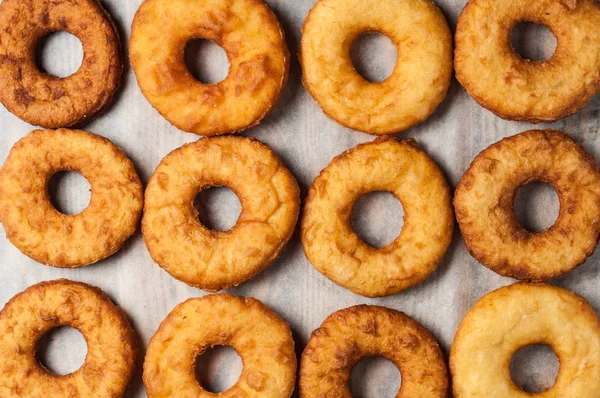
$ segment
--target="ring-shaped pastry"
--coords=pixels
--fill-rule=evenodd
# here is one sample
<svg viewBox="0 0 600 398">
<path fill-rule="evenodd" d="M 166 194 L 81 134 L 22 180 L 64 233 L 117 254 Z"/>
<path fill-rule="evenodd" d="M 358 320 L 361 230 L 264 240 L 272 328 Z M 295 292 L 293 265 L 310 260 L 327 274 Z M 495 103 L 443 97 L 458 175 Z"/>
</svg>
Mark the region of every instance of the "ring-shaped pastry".
<svg viewBox="0 0 600 398">
<path fill-rule="evenodd" d="M 358 294 L 373 297 L 395 294 L 423 281 L 438 266 L 452 239 L 454 223 L 450 189 L 442 172 L 434 161 L 424 152 L 418 149 L 415 140 L 398 141 L 387 137 L 380 137 L 370 143 L 362 144 L 339 155 L 320 173 L 311 186 L 304 208 L 301 227 L 301 238 L 306 256 L 316 269 L 336 283 Z M 391 193 L 401 202 L 404 212 L 404 223 L 400 235 L 390 244 L 381 248 L 372 247 L 361 239 L 351 227 L 351 215 L 354 204 L 362 195 L 376 191 L 386 191 Z"/>
<path fill-rule="evenodd" d="M 452 345 L 450 360 L 454 397 L 459 398 L 484 396 L 494 398 L 506 397 L 527 398 L 533 394 L 520 389 L 511 378 L 510 369 L 511 358 L 520 349 L 531 344 L 545 344 L 551 346 L 560 363 L 558 374 L 554 386 L 547 390 L 533 395 L 542 398 L 558 398 L 565 397 L 594 398 L 600 395 L 600 322 L 593 308 L 582 297 L 561 288 L 545 284 L 517 283 L 489 293 L 482 298 L 471 308 L 462 321 Z"/>
<path fill-rule="evenodd" d="M 190 285 L 209 291 L 216 291 L 245 282 L 269 266 L 290 238 L 295 228 L 299 211 L 299 190 L 296 180 L 273 151 L 266 145 L 254 139 L 232 136 L 223 136 L 202 139 L 174 150 L 163 159 L 148 183 L 145 196 L 145 208 L 142 223 L 142 230 L 147 247 L 154 260 L 172 276 Z M 237 195 L 241 203 L 242 211 L 235 226 L 227 231 L 210 230 L 199 222 L 197 209 L 192 205 L 198 192 L 215 186 L 227 186 Z"/>
<path fill-rule="evenodd" d="M 97 0 L 60 1 L 48 0 L 3 0 L 0 6 L 0 62 L 0 100 L 9 111 L 28 123 L 48 128 L 70 127 L 88 121 L 107 107 L 120 85 L 123 67 L 119 35 L 111 18 Z M 77 37 L 82 43 L 84 54 L 82 64 L 74 74 L 64 78 L 55 77 L 41 71 L 36 64 L 36 48 L 42 38 L 55 31 L 66 31 Z"/>
<path fill-rule="evenodd" d="M 516 0 L 470 0 L 462 12 L 458 21 L 455 38 L 455 61 L 456 77 L 477 103 L 504 119 L 534 122 L 552 122 L 575 113 L 585 106 L 600 90 L 600 4 L 595 0 L 537 0 L 532 2 Z M 557 46 L 553 55 L 546 61 L 531 61 L 523 58 L 513 50 L 511 43 L 511 34 L 514 26 L 522 22 L 530 22 L 547 26 L 556 38 Z"/>
<path fill-rule="evenodd" d="M 242 298 L 227 294 L 213 294 L 199 298 L 192 298 L 178 305 L 161 324 L 149 343 L 144 363 L 143 379 L 149 398 L 167 397 L 230 398 L 244 397 L 289 398 L 294 390 L 297 364 L 292 335 L 288 324 L 258 300 L 251 298 Z M 231 346 L 241 358 L 243 366 L 241 374 L 236 384 L 227 390 L 217 394 L 206 391 L 198 382 L 195 375 L 195 364 L 205 350 L 214 346 Z"/>
<path fill-rule="evenodd" d="M 134 374 L 139 349 L 138 340 L 124 312 L 117 306 L 98 288 L 82 283 L 63 279 L 39 283 L 18 294 L 7 303 L 0 313 L 0 397 L 61 398 L 67 395 L 84 398 L 113 398 L 122 397 L 129 385 Z M 78 370 L 66 375 L 56 375 L 41 365 L 36 356 L 39 340 L 51 330 L 62 326 L 69 326 L 78 330 L 83 336 L 87 344 L 87 353 L 84 363 Z"/>
<path fill-rule="evenodd" d="M 177 0 L 145 0 L 137 12 L 133 22 L 130 46 L 130 58 L 139 85 L 145 97 L 161 115 L 180 130 L 206 136 L 238 132 L 258 124 L 272 108 L 279 98 L 281 91 L 287 80 L 289 67 L 289 55 L 283 31 L 275 15 L 262 0 L 219 0 L 215 1 Z M 227 78 L 215 84 L 205 84 L 195 79 L 186 66 L 184 54 L 187 42 L 199 38 L 210 40 L 223 48 L 227 54 L 230 65 Z"/>
<path fill-rule="evenodd" d="M 452 79 L 452 35 L 444 16 L 431 0 L 319 0 L 312 8 L 303 25 L 300 54 L 304 86 L 327 115 L 344 126 L 371 134 L 391 134 L 403 131 L 427 119 L 444 99 Z M 351 45 L 361 35 L 375 32 L 387 36 L 398 49 L 397 63 L 391 75 L 382 82 L 369 82 L 355 70 L 350 55 Z"/>
<path fill-rule="evenodd" d="M 475 158 L 461 179 L 455 192 L 454 203 L 456 215 L 465 243 L 470 253 L 482 264 L 501 275 L 523 280 L 542 281 L 560 276 L 570 271 L 585 261 L 595 251 L 600 233 L 600 171 L 592 155 L 588 154 L 577 142 L 562 132 L 551 130 L 531 130 L 502 140 L 488 147 Z M 551 227 L 539 232 L 531 232 L 522 227 L 516 219 L 513 208 L 515 195 L 518 188 L 536 180 L 551 184 L 556 191 L 560 202 L 560 211 L 557 219 Z"/>
<path fill-rule="evenodd" d="M 24 254 L 41 263 L 63 268 L 81 267 L 101 260 L 115 253 L 136 230 L 141 216 L 143 203 L 143 186 L 132 163 L 120 148 L 107 139 L 85 131 L 60 129 L 56 130 L 35 130 L 16 143 L 10 151 L 6 161 L 0 170 L 0 221 L 3 225 L 8 239 Z M 86 209 L 75 215 L 67 215 L 59 212 L 52 203 L 48 191 L 48 185 L 52 176 L 60 171 L 77 171 L 87 179 L 91 188 L 91 199 Z"/>
</svg>

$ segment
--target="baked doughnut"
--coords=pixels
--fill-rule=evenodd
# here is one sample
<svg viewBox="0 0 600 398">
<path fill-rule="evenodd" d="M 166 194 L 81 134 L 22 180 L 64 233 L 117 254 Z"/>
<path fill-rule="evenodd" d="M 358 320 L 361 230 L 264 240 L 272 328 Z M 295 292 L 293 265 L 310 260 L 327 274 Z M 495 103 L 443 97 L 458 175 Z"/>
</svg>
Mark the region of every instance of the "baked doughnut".
<svg viewBox="0 0 600 398">
<path fill-rule="evenodd" d="M 248 281 L 271 264 L 293 233 L 299 213 L 299 190 L 296 180 L 268 146 L 254 139 L 230 136 L 203 139 L 174 150 L 163 159 L 148 183 L 145 196 L 145 208 L 142 223 L 142 230 L 145 242 L 154 260 L 172 276 L 190 285 L 209 291 L 216 291 Z M 198 192 L 214 186 L 225 186 L 234 191 L 240 200 L 242 211 L 235 226 L 228 231 L 213 231 L 202 225 L 198 219 L 198 212 L 192 204 Z"/>
<path fill-rule="evenodd" d="M 237 132 L 259 124 L 276 103 L 287 80 L 289 67 L 289 55 L 283 31 L 276 17 L 262 0 L 217 0 L 213 1 L 181 0 L 145 0 L 137 12 L 133 22 L 130 46 L 130 58 L 139 85 L 145 97 L 161 115 L 180 130 L 206 136 Z M 227 77 L 217 84 L 203 84 L 194 78 L 185 64 L 184 54 L 187 43 L 196 38 L 211 40 L 226 51 L 230 65 Z"/>
<path fill-rule="evenodd" d="M 149 398 L 166 397 L 196 397 L 200 398 L 217 397 L 225 398 L 244 397 L 289 398 L 294 390 L 297 365 L 292 335 L 288 324 L 258 300 L 251 298 L 242 298 L 228 294 L 213 294 L 198 298 L 192 298 L 178 305 L 161 324 L 159 328 L 150 341 L 144 363 L 143 381 Z M 237 383 L 229 389 L 217 394 L 206 391 L 195 378 L 195 362 L 207 349 L 218 345 L 231 346 L 242 359 L 243 368 Z"/>
<path fill-rule="evenodd" d="M 35 284 L 11 299 L 0 313 L 0 397 L 56 398 L 68 396 L 86 398 L 115 398 L 123 396 L 134 374 L 138 352 L 138 340 L 124 312 L 118 307 L 98 288 L 82 283 L 63 279 Z M 83 335 L 87 344 L 87 354 L 84 364 L 74 372 L 63 376 L 55 374 L 43 367 L 35 357 L 39 340 L 52 329 L 66 325 L 75 328 Z"/>
<path fill-rule="evenodd" d="M 407 129 L 425 120 L 435 110 L 445 97 L 452 78 L 452 35 L 443 15 L 431 0 L 318 0 L 310 11 L 303 25 L 300 54 L 304 86 L 327 115 L 344 126 L 371 134 L 393 134 Z M 391 75 L 383 82 L 368 82 L 355 70 L 350 55 L 351 46 L 360 35 L 374 32 L 381 33 L 389 38 L 398 49 L 397 63 Z"/>
<path fill-rule="evenodd" d="M 305 204 L 301 227 L 301 238 L 306 256 L 316 269 L 334 282 L 358 294 L 369 297 L 385 296 L 397 293 L 423 281 L 438 265 L 451 242 L 454 223 L 450 190 L 442 172 L 432 159 L 424 152 L 418 149 L 415 140 L 398 141 L 392 138 L 381 137 L 372 142 L 360 145 L 337 156 L 319 175 L 312 184 Z M 384 248 L 374 248 L 363 241 L 352 229 L 350 221 L 353 205 L 362 195 L 376 191 L 389 191 L 402 203 L 404 214 L 404 224 L 398 238 Z"/>
<path fill-rule="evenodd" d="M 546 344 L 551 346 L 559 360 L 560 367 L 556 381 L 552 388 L 534 396 L 549 397 L 563 397 L 594 398 L 600 396 L 600 323 L 593 308 L 582 297 L 563 289 L 545 284 L 517 283 L 489 293 L 479 300 L 463 319 L 454 340 L 450 356 L 450 367 L 452 375 L 454 397 L 532 397 L 530 393 L 522 390 L 512 381 L 509 368 L 512 356 L 520 349 L 531 344 Z"/>
<path fill-rule="evenodd" d="M 479 154 L 461 179 L 455 192 L 454 203 L 457 219 L 468 250 L 479 262 L 501 275 L 523 280 L 542 281 L 563 275 L 585 261 L 596 249 L 600 232 L 600 172 L 592 156 L 584 151 L 580 145 L 564 133 L 552 130 L 532 130 L 501 140 Z M 540 232 L 529 232 L 516 221 L 513 209 L 514 196 L 518 188 L 534 180 L 542 181 L 552 185 L 559 196 L 560 210 L 556 222 L 549 228 Z"/>
<path fill-rule="evenodd" d="M 437 342 L 427 329 L 405 314 L 385 307 L 359 305 L 338 311 L 328 316 L 320 327 L 313 332 L 301 358 L 299 382 L 301 398 L 316 398 L 325 397 L 352 398 L 349 382 L 352 369 L 363 359 L 376 356 L 388 359 L 400 370 L 402 379 L 401 387 L 395 397 L 436 397 L 443 398 L 447 397 L 449 386 L 446 364 L 443 355 Z"/>
<path fill-rule="evenodd" d="M 141 215 L 143 199 L 143 187 L 132 163 L 121 149 L 105 138 L 84 131 L 60 129 L 33 131 L 14 145 L 0 171 L 0 219 L 5 229 L 7 238 L 24 254 L 41 263 L 63 268 L 80 267 L 94 263 L 115 253 L 136 230 Z M 91 197 L 88 207 L 77 215 L 66 215 L 59 212 L 52 204 L 48 192 L 48 184 L 53 174 L 67 170 L 77 171 L 87 179 L 91 187 Z"/>
<path fill-rule="evenodd" d="M 532 1 L 510 0 L 470 0 L 459 17 L 455 37 L 455 66 L 457 79 L 476 102 L 504 119 L 534 122 L 552 122 L 575 113 L 585 106 L 600 90 L 600 4 L 595 0 L 540 0 Z M 547 26 L 557 39 L 557 47 L 552 57 L 545 61 L 531 61 L 523 58 L 513 50 L 511 43 L 512 27 L 521 22 L 530 22 Z"/>
<path fill-rule="evenodd" d="M 120 85 L 123 67 L 120 40 L 112 19 L 97 0 L 60 1 L 52 0 L 2 0 L 0 7 L 0 64 L 0 100 L 9 111 L 28 123 L 49 128 L 68 127 L 86 122 L 104 110 L 109 104 Z M 66 31 L 74 35 L 81 41 L 84 52 L 83 62 L 77 72 L 65 78 L 58 78 L 42 72 L 36 64 L 36 47 L 42 38 L 55 31 Z"/>
</svg>

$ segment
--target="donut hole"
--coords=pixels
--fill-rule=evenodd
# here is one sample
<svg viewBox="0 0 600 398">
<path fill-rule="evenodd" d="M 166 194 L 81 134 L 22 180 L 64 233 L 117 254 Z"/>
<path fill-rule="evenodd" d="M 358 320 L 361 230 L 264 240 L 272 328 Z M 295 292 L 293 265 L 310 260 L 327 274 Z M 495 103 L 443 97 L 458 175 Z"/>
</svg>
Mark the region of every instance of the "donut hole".
<svg viewBox="0 0 600 398">
<path fill-rule="evenodd" d="M 212 41 L 204 39 L 193 39 L 187 43 L 185 50 L 185 62 L 190 72 L 195 79 L 205 84 L 215 84 L 223 80 L 227 77 L 230 66 L 227 55 L 223 48 Z"/>
<path fill-rule="evenodd" d="M 401 374 L 398 368 L 390 361 L 381 357 L 370 357 L 362 360 L 353 368 L 350 378 L 350 389 L 354 398 L 391 398 L 395 397 L 400 389 L 401 383 Z"/>
<path fill-rule="evenodd" d="M 77 329 L 67 326 L 61 326 L 51 330 L 42 337 L 38 343 L 37 347 L 36 356 L 39 363 L 45 368 L 51 372 L 58 375 L 65 375 L 70 374 L 78 370 L 84 363 L 87 353 L 87 344 L 83 335 Z"/>
<path fill-rule="evenodd" d="M 545 61 L 551 58 L 555 52 L 557 47 L 557 42 L 556 38 L 548 27 L 544 25 L 527 22 L 523 22 L 515 25 L 512 30 L 511 35 L 511 44 L 514 51 L 524 59 L 532 61 Z"/>
<path fill-rule="evenodd" d="M 552 185 L 539 181 L 533 181 L 521 187 L 515 193 L 514 204 L 515 217 L 522 227 L 531 232 L 540 232 L 552 226 L 557 220 L 560 208 L 560 202 L 557 193 Z"/>
<path fill-rule="evenodd" d="M 234 349 L 228 346 L 214 346 L 206 350 L 197 357 L 195 363 L 195 373 L 197 382 L 206 390 L 213 393 L 219 393 L 227 390 L 233 386 L 238 380 L 241 374 L 242 368 L 242 360 Z"/>
<path fill-rule="evenodd" d="M 60 213 L 67 215 L 75 215 L 80 213 L 87 208 L 90 202 L 91 194 L 91 188 L 89 183 L 85 177 L 79 173 L 74 171 L 61 171 L 54 174 L 50 180 L 48 188 L 50 198 L 53 205 Z"/>
<path fill-rule="evenodd" d="M 534 344 L 523 347 L 513 355 L 510 365 L 510 371 L 513 382 L 524 391 L 530 393 L 538 393 L 546 391 L 554 386 L 559 370 L 559 362 L 555 353 L 549 345 L 541 344 Z"/>
<path fill-rule="evenodd" d="M 374 191 L 361 196 L 356 202 L 353 207 L 351 217 L 351 224 L 353 229 L 362 240 L 371 246 L 377 248 L 381 248 L 386 246 L 393 242 L 400 234 L 403 224 L 404 213 L 401 202 L 391 193 L 384 191 Z"/>
<path fill-rule="evenodd" d="M 397 48 L 387 36 L 379 33 L 365 33 L 356 38 L 352 44 L 350 52 L 351 59 L 355 69 L 364 79 L 370 82 L 381 82 L 387 79 L 392 73 L 397 61 Z"/>
<path fill-rule="evenodd" d="M 210 187 L 199 192 L 196 196 L 193 204 L 197 212 L 200 223 L 211 230 L 218 231 L 227 231 L 233 228 L 237 222 L 241 213 L 242 208 L 239 198 L 232 190 L 227 187 Z"/>
<path fill-rule="evenodd" d="M 49 34 L 41 39 L 38 43 L 36 51 L 36 60 L 38 69 L 42 72 L 58 78 L 65 78 L 77 72 L 82 64 L 84 54 L 81 41 L 75 36 L 65 31 L 57 31 Z"/>
</svg>

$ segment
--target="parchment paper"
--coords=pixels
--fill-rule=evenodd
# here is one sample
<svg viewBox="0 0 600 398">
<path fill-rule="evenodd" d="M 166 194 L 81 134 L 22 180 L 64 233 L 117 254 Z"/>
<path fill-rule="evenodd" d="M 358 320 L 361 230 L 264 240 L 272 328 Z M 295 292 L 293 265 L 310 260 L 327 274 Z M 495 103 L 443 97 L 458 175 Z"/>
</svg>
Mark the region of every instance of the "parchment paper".
<svg viewBox="0 0 600 398">
<path fill-rule="evenodd" d="M 258 298 L 287 320 L 293 330 L 299 356 L 312 330 L 318 327 L 327 315 L 339 309 L 362 303 L 382 305 L 403 311 L 423 324 L 436 336 L 447 354 L 461 318 L 477 299 L 487 292 L 514 281 L 499 276 L 480 265 L 468 254 L 457 228 L 453 243 L 438 269 L 423 283 L 403 293 L 380 299 L 366 299 L 335 285 L 315 270 L 304 256 L 297 233 L 274 264 L 254 280 L 228 291 L 234 294 Z M 0 229 L 0 306 L 25 288 L 40 281 L 62 278 L 83 281 L 100 287 L 125 309 L 142 341 L 146 344 L 165 316 L 182 300 L 206 294 L 174 279 L 151 260 L 139 232 L 115 255 L 95 265 L 75 270 L 64 270 L 38 264 L 22 254 L 6 240 L 4 231 Z M 400 135 L 413 138 L 441 166 L 453 188 L 472 160 L 479 152 L 500 139 L 534 127 L 551 127 L 563 130 L 580 141 L 586 149 L 598 158 L 600 154 L 599 122 L 600 98 L 574 116 L 553 124 L 534 125 L 503 120 L 477 105 L 454 80 L 446 100 L 426 122 Z M 336 155 L 360 143 L 372 140 L 372 136 L 346 129 L 326 118 L 301 85 L 301 73 L 297 58 L 293 56 L 289 81 L 277 106 L 261 125 L 244 133 L 268 144 L 276 151 L 299 181 L 303 197 L 314 178 Z M 161 159 L 170 151 L 199 138 L 173 127 L 154 110 L 141 94 L 131 68 L 127 65 L 123 87 L 106 113 L 83 128 L 104 136 L 123 148 L 136 166 L 145 184 Z M 355 227 L 372 242 L 380 244 L 395 237 L 402 222 L 401 206 L 387 194 L 373 194 L 362 200 L 355 212 Z M 398 373 L 386 360 L 373 360 L 357 367 L 352 380 L 354 395 L 364 397 L 393 397 L 398 387 Z M 558 202 L 552 189 L 538 185 L 523 189 L 517 200 L 517 215 L 529 227 L 549 226 L 557 216 Z M 46 361 L 52 369 L 63 372 L 76 369 L 85 356 L 85 343 L 76 331 L 62 329 L 51 335 L 43 350 Z M 531 349 L 515 362 L 516 381 L 530 388 L 550 386 L 558 365 L 548 350 Z M 290 52 L 297 54 L 302 22 L 313 4 L 313 0 L 267 0 L 285 28 Z M 583 265 L 554 283 L 579 293 L 600 310 L 598 252 Z M 76 70 L 82 53 L 77 41 L 62 34 L 50 39 L 42 55 L 45 64 L 55 73 Z M 394 66 L 395 52 L 383 38 L 367 38 L 356 53 L 362 60 L 359 66 L 375 64 L 370 76 L 380 78 Z M 214 389 L 235 383 L 241 364 L 230 350 L 217 350 L 211 357 L 211 366 L 200 372 Z M 216 226 L 234 222 L 240 204 L 226 189 L 205 194 L 201 202 Z M 34 128 L 0 107 L 0 162 L 4 161 L 12 145 Z M 58 206 L 83 209 L 90 197 L 84 179 L 69 175 L 58 183 Z M 101 0 L 116 21 L 126 49 L 133 17 L 141 1 Z M 224 77 L 227 59 L 217 50 L 201 46 L 195 58 L 204 56 L 202 77 Z M 517 35 L 531 55 L 551 55 L 553 40 L 536 31 Z M 465 0 L 438 0 L 438 4 L 445 14 L 453 30 Z M 146 397 L 139 370 L 128 397 Z"/>
</svg>

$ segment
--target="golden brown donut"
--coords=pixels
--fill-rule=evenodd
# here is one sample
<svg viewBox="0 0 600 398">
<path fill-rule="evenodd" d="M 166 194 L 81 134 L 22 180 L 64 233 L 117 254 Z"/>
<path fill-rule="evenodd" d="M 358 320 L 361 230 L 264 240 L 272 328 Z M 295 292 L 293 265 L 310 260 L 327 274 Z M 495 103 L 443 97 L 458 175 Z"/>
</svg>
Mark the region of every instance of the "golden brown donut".
<svg viewBox="0 0 600 398">
<path fill-rule="evenodd" d="M 393 134 L 407 129 L 425 120 L 445 98 L 452 76 L 452 36 L 444 16 L 431 0 L 319 0 L 312 8 L 303 25 L 300 54 L 304 86 L 328 116 L 346 127 L 372 134 Z M 368 82 L 355 70 L 350 55 L 351 46 L 360 35 L 375 32 L 388 37 L 398 49 L 397 63 L 391 75 L 383 82 Z"/>
<path fill-rule="evenodd" d="M 172 276 L 190 285 L 209 291 L 216 291 L 248 281 L 271 264 L 293 233 L 299 213 L 299 189 L 295 179 L 272 150 L 266 145 L 254 139 L 229 136 L 202 139 L 174 150 L 163 159 L 148 183 L 145 195 L 145 208 L 142 224 L 142 230 L 145 242 L 154 260 Z M 227 186 L 240 198 L 242 211 L 235 226 L 227 231 L 213 231 L 201 224 L 193 202 L 199 191 L 216 186 Z"/>
<path fill-rule="evenodd" d="M 64 268 L 80 267 L 94 263 L 115 253 L 135 231 L 141 216 L 143 201 L 143 187 L 132 163 L 121 149 L 107 139 L 85 131 L 60 129 L 33 131 L 14 145 L 0 171 L 0 219 L 5 229 L 7 238 L 24 254 L 41 263 Z M 68 170 L 77 171 L 85 177 L 91 186 L 91 198 L 88 207 L 77 215 L 66 215 L 59 212 L 52 204 L 48 192 L 48 183 L 55 173 Z"/>
<path fill-rule="evenodd" d="M 299 382 L 301 398 L 319 398 L 323 397 L 352 398 L 349 382 L 352 369 L 363 359 L 370 357 L 382 357 L 389 360 L 400 370 L 402 379 L 401 386 L 395 398 L 419 397 L 442 398 L 447 397 L 449 386 L 446 364 L 438 343 L 428 330 L 404 313 L 384 307 L 359 305 L 338 311 L 328 316 L 320 327 L 313 332 L 301 358 Z"/>
<path fill-rule="evenodd" d="M 246 397 L 263 398 L 289 398 L 294 390 L 297 364 L 292 335 L 288 324 L 258 300 L 251 298 L 242 298 L 228 294 L 213 294 L 199 298 L 192 298 L 178 305 L 161 324 L 149 343 L 145 358 L 143 375 L 144 383 L 149 398 L 185 397 L 206 398 L 210 397 L 229 398 Z M 229 389 L 217 394 L 206 391 L 195 378 L 195 363 L 206 349 L 219 345 L 232 347 L 242 359 L 243 368 L 237 383 Z"/>
<path fill-rule="evenodd" d="M 124 312 L 117 306 L 98 288 L 82 283 L 63 279 L 35 284 L 12 298 L 0 313 L 0 397 L 50 398 L 77 397 L 84 398 L 120 398 L 125 393 L 134 374 L 138 350 L 138 340 Z M 74 372 L 63 376 L 55 374 L 43 367 L 36 358 L 37 345 L 41 338 L 52 329 L 66 325 L 75 328 L 83 335 L 87 344 L 87 354 L 83 365 Z"/>
<path fill-rule="evenodd" d="M 358 294 L 369 297 L 385 296 L 397 293 L 421 282 L 437 267 L 451 242 L 454 223 L 450 189 L 441 170 L 429 156 L 418 148 L 415 140 L 398 141 L 392 138 L 381 137 L 372 142 L 360 145 L 339 155 L 322 171 L 312 184 L 305 204 L 301 227 L 301 238 L 305 253 L 310 262 L 322 273 L 334 282 Z M 381 248 L 374 248 L 362 240 L 352 229 L 350 221 L 353 206 L 361 196 L 373 191 L 389 191 L 403 204 L 404 222 L 400 235 L 390 244 Z"/>
<path fill-rule="evenodd" d="M 288 77 L 289 55 L 283 32 L 275 15 L 262 0 L 219 0 L 209 1 L 187 0 L 145 0 L 137 12 L 133 22 L 130 46 L 130 58 L 139 85 L 145 97 L 162 116 L 178 128 L 184 131 L 206 136 L 238 132 L 260 123 L 277 101 Z M 184 60 L 185 47 L 189 41 L 198 38 L 210 40 L 225 49 L 230 64 L 228 76 L 217 84 L 204 84 L 195 79 L 189 71 Z"/>
<path fill-rule="evenodd" d="M 532 1 L 510 0 L 470 0 L 459 17 L 455 38 L 455 61 L 456 77 L 476 102 L 504 119 L 534 122 L 555 121 L 581 110 L 600 90 L 600 4 L 595 0 L 540 0 Z M 530 22 L 547 26 L 558 40 L 556 50 L 551 58 L 545 61 L 531 61 L 523 58 L 513 50 L 511 43 L 512 27 L 521 22 Z"/>
<path fill-rule="evenodd" d="M 97 0 L 60 1 L 52 0 L 3 0 L 0 6 L 0 87 L 0 100 L 9 111 L 28 123 L 49 128 L 67 127 L 80 124 L 93 118 L 108 106 L 120 85 L 123 65 L 120 40 L 112 19 Z M 58 78 L 40 71 L 37 66 L 35 57 L 37 45 L 44 36 L 57 31 L 66 31 L 74 35 L 81 41 L 84 52 L 83 62 L 77 72 L 65 78 Z"/>
<path fill-rule="evenodd" d="M 570 271 L 585 261 L 595 251 L 600 233 L 600 172 L 592 155 L 588 154 L 577 142 L 562 132 L 553 130 L 531 130 L 499 141 L 479 154 L 461 179 L 455 192 L 454 203 L 457 219 L 468 250 L 479 262 L 501 275 L 523 280 L 542 281 L 557 277 Z M 527 231 L 516 220 L 513 209 L 514 197 L 518 188 L 534 180 L 542 181 L 552 185 L 557 192 L 560 202 L 560 211 L 556 222 L 548 229 L 538 232 Z"/>
<path fill-rule="evenodd" d="M 564 397 L 595 398 L 600 396 L 600 323 L 593 308 L 582 297 L 561 288 L 545 284 L 517 283 L 489 293 L 479 300 L 462 320 L 451 349 L 450 360 L 454 398 L 477 397 L 505 397 L 524 398 L 533 396 L 514 384 L 509 369 L 512 356 L 520 349 L 531 344 L 546 344 L 551 346 L 559 360 L 560 366 L 554 387 L 534 395 L 541 398 L 560 398 Z"/>
</svg>

